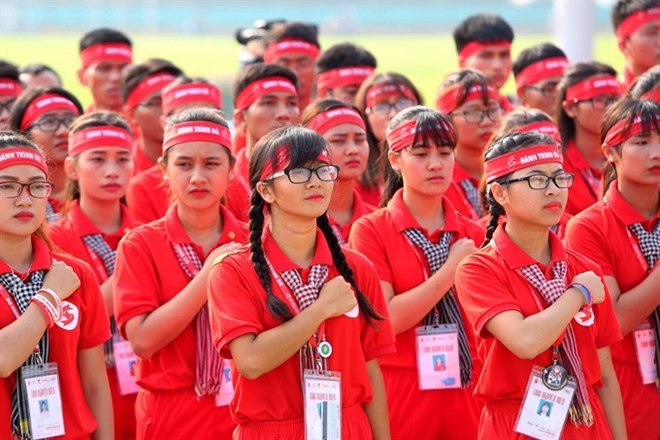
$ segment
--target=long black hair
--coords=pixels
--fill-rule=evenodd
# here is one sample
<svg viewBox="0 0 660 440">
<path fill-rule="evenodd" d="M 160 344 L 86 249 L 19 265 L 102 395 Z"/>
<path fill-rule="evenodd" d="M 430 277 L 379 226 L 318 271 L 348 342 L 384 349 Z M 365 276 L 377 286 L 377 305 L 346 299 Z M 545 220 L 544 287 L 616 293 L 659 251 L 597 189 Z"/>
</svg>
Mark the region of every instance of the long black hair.
<svg viewBox="0 0 660 440">
<path fill-rule="evenodd" d="M 318 157 L 321 152 L 328 149 L 328 143 L 314 131 L 301 127 L 282 127 L 270 133 L 259 140 L 251 157 L 249 169 L 249 179 L 251 190 L 251 206 L 249 216 L 249 234 L 251 257 L 253 265 L 261 283 L 267 293 L 267 306 L 270 313 L 284 322 L 294 317 L 287 305 L 272 293 L 270 272 L 263 249 L 261 240 L 264 224 L 264 210 L 268 206 L 256 188 L 261 179 L 262 170 L 269 164 L 274 168 L 276 163 L 278 150 L 283 146 L 287 146 L 290 162 L 287 169 L 304 166 Z M 342 276 L 352 287 L 356 293 L 358 305 L 368 323 L 383 319 L 373 308 L 355 281 L 353 273 L 335 236 L 325 212 L 317 220 L 317 225 L 322 232 L 329 246 L 334 264 Z"/>
</svg>

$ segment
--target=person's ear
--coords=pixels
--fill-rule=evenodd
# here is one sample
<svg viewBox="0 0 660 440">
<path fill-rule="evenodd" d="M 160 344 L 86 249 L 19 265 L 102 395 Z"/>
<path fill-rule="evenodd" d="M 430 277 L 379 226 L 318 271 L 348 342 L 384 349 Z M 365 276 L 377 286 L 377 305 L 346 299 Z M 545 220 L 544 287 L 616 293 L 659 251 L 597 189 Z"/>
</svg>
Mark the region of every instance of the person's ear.
<svg viewBox="0 0 660 440">
<path fill-rule="evenodd" d="M 64 165 L 64 169 L 66 174 L 69 179 L 74 180 L 78 180 L 78 175 L 77 173 L 75 159 L 72 157 L 67 157 L 65 160 Z"/>
<path fill-rule="evenodd" d="M 256 186 L 256 189 L 266 203 L 272 204 L 275 199 L 273 189 L 273 185 L 270 183 L 259 182 Z"/>
</svg>

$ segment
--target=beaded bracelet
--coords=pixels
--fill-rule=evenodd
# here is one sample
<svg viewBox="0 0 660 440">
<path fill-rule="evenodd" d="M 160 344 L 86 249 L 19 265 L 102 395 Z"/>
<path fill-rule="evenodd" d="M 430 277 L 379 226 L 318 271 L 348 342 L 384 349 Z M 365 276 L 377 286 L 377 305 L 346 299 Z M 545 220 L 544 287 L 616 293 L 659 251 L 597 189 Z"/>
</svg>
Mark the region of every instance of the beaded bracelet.
<svg viewBox="0 0 660 440">
<path fill-rule="evenodd" d="M 41 294 L 45 293 L 49 295 L 53 298 L 53 302 L 55 302 L 55 307 L 58 311 L 58 316 L 61 317 L 62 311 L 62 302 L 58 295 L 51 289 L 49 288 L 42 288 L 36 293 Z"/>
<path fill-rule="evenodd" d="M 581 291 L 584 295 L 587 303 L 583 306 L 584 309 L 588 308 L 592 306 L 592 297 L 590 292 L 588 288 L 582 284 L 578 283 L 573 283 L 568 287 L 571 288 L 575 288 Z"/>
<path fill-rule="evenodd" d="M 30 299 L 30 303 L 35 303 L 40 309 L 46 318 L 48 322 L 47 328 L 50 329 L 53 327 L 56 321 L 55 316 L 56 311 L 53 305 L 42 295 L 36 295 Z"/>
</svg>

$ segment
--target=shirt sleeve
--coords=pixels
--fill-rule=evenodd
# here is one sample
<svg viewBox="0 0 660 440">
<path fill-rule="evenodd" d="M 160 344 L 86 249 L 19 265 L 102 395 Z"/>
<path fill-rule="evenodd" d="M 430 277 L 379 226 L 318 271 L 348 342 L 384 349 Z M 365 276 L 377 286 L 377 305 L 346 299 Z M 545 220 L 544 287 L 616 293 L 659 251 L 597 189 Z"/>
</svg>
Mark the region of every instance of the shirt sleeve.
<svg viewBox="0 0 660 440">
<path fill-rule="evenodd" d="M 605 245 L 608 241 L 604 233 L 604 224 L 596 224 L 591 219 L 583 215 L 579 215 L 570 219 L 567 225 L 565 239 L 566 247 L 587 257 L 599 265 L 602 271 L 605 276 L 614 276 L 614 268 L 609 253 L 609 246 Z"/>
<path fill-rule="evenodd" d="M 605 290 L 605 297 L 602 303 L 595 306 L 595 311 L 597 322 L 597 333 L 595 337 L 595 343 L 597 348 L 609 346 L 621 340 L 623 337 L 620 330 L 620 326 L 614 310 L 614 304 L 602 274 L 598 267 L 595 264 L 593 270 L 600 278 Z"/>
<path fill-rule="evenodd" d="M 160 288 L 156 273 L 156 264 L 149 250 L 149 245 L 135 232 L 142 232 L 140 230 L 130 232 L 120 243 L 118 248 L 114 274 L 114 310 L 117 323 L 122 336 L 126 338 L 124 327 L 127 321 L 139 315 L 151 312 L 160 306 L 159 296 Z"/>
<path fill-rule="evenodd" d="M 380 280 L 393 284 L 393 274 L 387 256 L 385 245 L 375 227 L 373 222 L 367 221 L 368 219 L 362 218 L 355 223 L 351 229 L 349 240 L 349 247 L 363 254 L 375 267 Z"/>
<path fill-rule="evenodd" d="M 242 256 L 232 255 L 222 260 L 211 269 L 208 282 L 209 302 L 209 310 L 213 342 L 223 358 L 232 358 L 228 345 L 230 342 L 240 336 L 251 333 L 258 334 L 264 330 L 263 321 L 263 312 L 265 305 L 265 296 L 260 300 L 259 295 L 247 280 L 250 275 L 245 276 L 245 271 L 237 260 Z"/>
<path fill-rule="evenodd" d="M 467 316 L 476 334 L 485 339 L 493 336 L 483 328 L 490 319 L 500 313 L 510 310 L 522 312 L 519 304 L 512 293 L 505 276 L 494 263 L 483 254 L 474 254 L 465 258 L 458 267 L 455 279 L 455 290 Z"/>
<path fill-rule="evenodd" d="M 110 328 L 110 323 L 104 299 L 96 277 L 91 268 L 85 263 L 81 261 L 79 267 L 78 274 L 81 284 L 80 288 L 81 298 L 81 327 L 79 345 L 79 349 L 86 349 L 94 347 L 106 341 L 111 337 Z"/>
</svg>

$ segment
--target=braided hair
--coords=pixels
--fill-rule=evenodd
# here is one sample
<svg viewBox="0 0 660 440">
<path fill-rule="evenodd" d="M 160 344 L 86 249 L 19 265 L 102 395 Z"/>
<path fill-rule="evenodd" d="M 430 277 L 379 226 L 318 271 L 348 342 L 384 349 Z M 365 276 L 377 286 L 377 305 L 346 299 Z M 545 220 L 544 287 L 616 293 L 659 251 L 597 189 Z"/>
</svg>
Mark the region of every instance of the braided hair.
<svg viewBox="0 0 660 440">
<path fill-rule="evenodd" d="M 264 252 L 261 238 L 265 221 L 264 211 L 268 206 L 256 188 L 261 179 L 262 170 L 268 164 L 274 167 L 277 159 L 277 151 L 283 146 L 287 146 L 290 162 L 287 169 L 304 166 L 308 163 L 315 160 L 322 151 L 328 148 L 327 142 L 319 135 L 313 131 L 302 127 L 283 127 L 272 132 L 260 139 L 256 145 L 250 161 L 249 174 L 249 179 L 251 191 L 251 206 L 249 214 L 249 233 L 251 260 L 261 283 L 267 294 L 266 304 L 269 311 L 275 317 L 285 321 L 292 319 L 293 315 L 288 306 L 280 299 L 273 294 L 269 267 Z M 331 227 L 325 212 L 317 220 L 317 225 L 323 234 L 329 246 L 334 264 L 342 276 L 352 287 L 356 293 L 358 305 L 369 325 L 382 318 L 374 309 L 355 281 L 354 274 L 347 261 L 339 243 Z"/>
<path fill-rule="evenodd" d="M 550 136 L 535 132 L 531 132 L 515 133 L 515 132 L 495 138 L 488 147 L 485 153 L 485 162 L 515 151 L 539 145 L 555 144 L 555 142 Z M 495 180 L 486 186 L 485 198 L 490 218 L 486 228 L 486 234 L 485 239 L 481 246 L 483 248 L 490 242 L 497 227 L 501 216 L 506 214 L 503 206 L 498 203 L 492 193 L 491 186 L 492 183 L 497 183 L 504 186 L 510 177 L 510 173 Z"/>
</svg>

